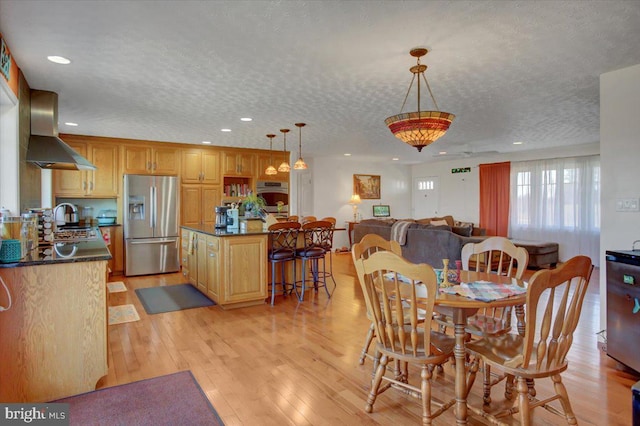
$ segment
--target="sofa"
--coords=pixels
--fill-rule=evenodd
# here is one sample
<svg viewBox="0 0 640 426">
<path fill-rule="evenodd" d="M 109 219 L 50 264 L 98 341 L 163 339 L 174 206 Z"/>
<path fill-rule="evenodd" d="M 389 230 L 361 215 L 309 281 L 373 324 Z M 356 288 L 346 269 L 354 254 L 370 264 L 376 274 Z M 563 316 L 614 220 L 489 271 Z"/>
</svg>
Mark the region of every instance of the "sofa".
<svg viewBox="0 0 640 426">
<path fill-rule="evenodd" d="M 486 237 L 483 229 L 476 227 L 469 223 L 457 222 L 450 215 L 439 218 L 428 218 L 416 220 L 410 219 L 402 219 L 413 223 L 407 226 L 405 240 L 402 246 L 403 257 L 414 263 L 426 263 L 435 268 L 442 268 L 442 259 L 449 259 L 450 264 L 461 259 L 461 252 L 464 245 L 471 242 L 475 243 L 483 241 Z M 547 265 L 553 268 L 558 262 L 558 244 L 554 242 L 539 242 L 519 240 L 511 240 L 517 246 L 523 247 L 529 252 L 529 259 L 528 268 L 537 269 Z M 359 242 L 364 235 L 371 233 L 379 235 L 387 240 L 392 240 L 392 227 L 397 219 L 367 219 L 360 222 L 354 226 L 354 242 Z"/>
<path fill-rule="evenodd" d="M 487 237 L 479 235 L 473 235 L 473 230 L 469 225 L 463 226 L 455 226 L 456 222 L 449 215 L 447 219 L 435 218 L 415 220 L 408 227 L 406 231 L 405 244 L 401 245 L 403 257 L 414 263 L 426 263 L 435 268 L 443 268 L 442 259 L 448 259 L 452 265 L 456 260 L 460 260 L 462 247 L 469 242 L 479 242 Z M 354 242 L 359 242 L 364 235 L 372 233 L 379 235 L 387 240 L 391 240 L 392 225 L 397 221 L 393 219 L 380 220 L 376 219 L 367 219 L 360 222 L 354 226 Z M 442 224 L 442 220 L 454 225 Z M 478 228 L 475 233 L 483 233 Z"/>
</svg>

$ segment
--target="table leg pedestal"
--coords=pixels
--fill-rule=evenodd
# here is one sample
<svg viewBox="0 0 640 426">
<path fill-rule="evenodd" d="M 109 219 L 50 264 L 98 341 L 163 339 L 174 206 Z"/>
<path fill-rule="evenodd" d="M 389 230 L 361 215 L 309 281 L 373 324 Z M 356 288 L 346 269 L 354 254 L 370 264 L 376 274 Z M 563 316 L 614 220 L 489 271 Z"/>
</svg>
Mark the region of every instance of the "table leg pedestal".
<svg viewBox="0 0 640 426">
<path fill-rule="evenodd" d="M 454 329 L 455 342 L 454 355 L 456 361 L 455 372 L 455 391 L 456 403 L 455 412 L 457 425 L 467 425 L 466 382 L 466 357 L 465 342 L 466 334 L 465 330 L 466 322 L 466 316 L 463 309 L 456 309 L 453 318 L 455 324 Z"/>
</svg>

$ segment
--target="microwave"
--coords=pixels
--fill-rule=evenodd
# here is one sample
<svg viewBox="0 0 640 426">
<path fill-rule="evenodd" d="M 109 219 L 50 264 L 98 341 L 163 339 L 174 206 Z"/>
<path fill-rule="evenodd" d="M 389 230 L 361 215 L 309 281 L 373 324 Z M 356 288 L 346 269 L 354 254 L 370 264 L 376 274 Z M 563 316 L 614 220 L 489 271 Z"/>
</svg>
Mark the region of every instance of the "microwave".
<svg viewBox="0 0 640 426">
<path fill-rule="evenodd" d="M 257 195 L 263 198 L 266 202 L 265 210 L 270 213 L 278 213 L 278 202 L 282 202 L 282 206 L 279 213 L 288 213 L 289 201 L 289 186 L 288 182 L 262 181 L 258 181 L 256 189 L 257 191 Z"/>
</svg>

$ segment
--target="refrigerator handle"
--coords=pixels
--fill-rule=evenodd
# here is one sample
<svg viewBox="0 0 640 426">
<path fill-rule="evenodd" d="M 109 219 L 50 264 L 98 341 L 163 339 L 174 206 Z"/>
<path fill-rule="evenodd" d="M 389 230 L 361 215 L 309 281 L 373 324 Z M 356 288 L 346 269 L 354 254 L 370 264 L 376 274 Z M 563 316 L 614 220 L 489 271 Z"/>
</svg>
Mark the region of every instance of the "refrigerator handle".
<svg viewBox="0 0 640 426">
<path fill-rule="evenodd" d="M 155 191 L 155 187 L 151 185 L 150 190 L 150 201 L 149 205 L 150 209 L 150 226 L 151 228 L 155 228 L 156 214 L 156 204 L 155 195 L 156 197 Z"/>
</svg>

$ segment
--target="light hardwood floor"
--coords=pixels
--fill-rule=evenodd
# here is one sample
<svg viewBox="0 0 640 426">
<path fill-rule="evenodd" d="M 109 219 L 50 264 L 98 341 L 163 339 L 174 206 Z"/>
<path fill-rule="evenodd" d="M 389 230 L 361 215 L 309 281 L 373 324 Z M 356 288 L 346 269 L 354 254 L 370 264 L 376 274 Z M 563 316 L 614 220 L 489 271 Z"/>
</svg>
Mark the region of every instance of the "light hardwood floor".
<svg viewBox="0 0 640 426">
<path fill-rule="evenodd" d="M 323 289 L 317 294 L 308 290 L 305 302 L 299 303 L 295 297 L 277 298 L 275 306 L 265 305 L 226 311 L 217 306 L 147 316 L 134 292 L 136 288 L 184 283 L 180 273 L 141 277 L 114 277 L 111 281 L 124 280 L 129 290 L 125 293 L 114 293 L 109 296 L 110 306 L 133 302 L 141 317 L 141 321 L 109 326 L 109 372 L 98 387 L 107 387 L 190 369 L 226 425 L 404 425 L 421 423 L 420 402 L 392 389 L 379 396 L 371 415 L 364 411 L 371 373 L 371 361 L 359 366 L 358 360 L 368 323 L 363 299 L 349 254 L 334 255 L 334 273 L 338 286 L 332 298 L 328 299 Z M 571 352 L 569 369 L 563 376 L 580 425 L 631 425 L 632 412 L 630 387 L 640 378 L 617 368 L 617 364 L 596 347 L 599 319 L 598 270 L 593 275 Z M 435 376 L 433 395 L 448 400 L 453 394 L 453 369 L 448 362 L 443 372 Z M 542 409 L 535 409 L 535 425 L 567 424 Z M 469 399 L 472 404 L 482 404 L 482 381 L 477 379 Z M 455 425 L 454 413 L 452 408 L 434 421 L 435 425 Z M 495 404 L 502 402 L 503 386 L 497 385 L 491 393 Z M 549 380 L 535 382 L 539 397 L 550 387 Z M 470 419 L 469 424 L 483 424 L 480 420 Z"/>
</svg>

